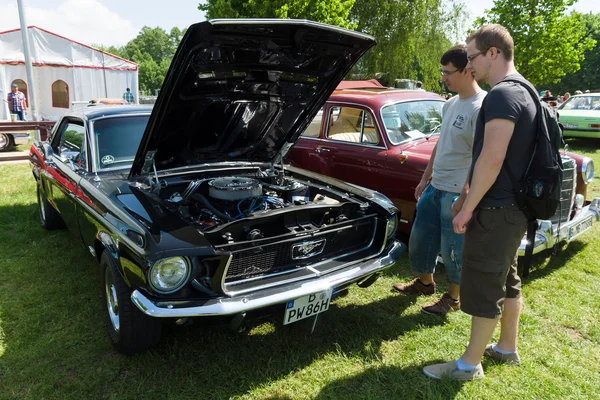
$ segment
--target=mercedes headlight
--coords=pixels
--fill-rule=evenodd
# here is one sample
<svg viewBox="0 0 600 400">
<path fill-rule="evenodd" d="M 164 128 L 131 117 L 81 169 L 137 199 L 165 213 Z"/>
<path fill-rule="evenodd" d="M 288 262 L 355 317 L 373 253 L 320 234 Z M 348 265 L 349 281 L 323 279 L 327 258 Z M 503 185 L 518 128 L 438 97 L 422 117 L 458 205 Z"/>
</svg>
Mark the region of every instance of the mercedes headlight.
<svg viewBox="0 0 600 400">
<path fill-rule="evenodd" d="M 587 157 L 583 159 L 582 166 L 582 177 L 585 184 L 587 184 L 593 180 L 594 176 L 594 164 L 592 159 L 591 161 L 591 159 Z"/>
<path fill-rule="evenodd" d="M 157 292 L 163 294 L 168 294 L 176 292 L 184 286 L 187 282 L 191 272 L 190 263 L 186 258 L 180 257 L 171 257 L 162 259 L 154 263 L 149 270 L 149 281 L 152 288 Z"/>
<path fill-rule="evenodd" d="M 398 225 L 398 219 L 397 214 L 394 214 L 393 216 L 389 218 L 387 222 L 386 233 L 386 237 L 389 238 L 393 237 L 396 233 Z"/>
</svg>

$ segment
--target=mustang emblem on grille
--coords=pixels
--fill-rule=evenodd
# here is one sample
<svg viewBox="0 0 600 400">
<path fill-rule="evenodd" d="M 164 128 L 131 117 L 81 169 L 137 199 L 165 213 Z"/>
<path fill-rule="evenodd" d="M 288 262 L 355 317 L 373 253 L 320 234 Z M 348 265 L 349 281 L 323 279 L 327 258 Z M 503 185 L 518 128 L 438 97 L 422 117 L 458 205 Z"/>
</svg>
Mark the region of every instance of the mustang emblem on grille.
<svg viewBox="0 0 600 400">
<path fill-rule="evenodd" d="M 296 244 L 292 245 L 292 259 L 296 260 L 309 258 L 322 253 L 325 247 L 326 239 L 320 239 L 318 240 L 301 242 Z"/>
</svg>

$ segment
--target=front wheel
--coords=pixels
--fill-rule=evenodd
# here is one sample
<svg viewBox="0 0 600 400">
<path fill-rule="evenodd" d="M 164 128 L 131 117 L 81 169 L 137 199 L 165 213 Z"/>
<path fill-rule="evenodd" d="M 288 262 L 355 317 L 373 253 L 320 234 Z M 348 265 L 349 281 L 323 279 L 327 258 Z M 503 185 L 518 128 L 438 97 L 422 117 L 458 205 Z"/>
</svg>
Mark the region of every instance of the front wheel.
<svg viewBox="0 0 600 400">
<path fill-rule="evenodd" d="M 114 260 L 105 250 L 101 257 L 101 268 L 105 302 L 107 322 L 110 337 L 114 346 L 119 352 L 127 354 L 147 349 L 156 345 L 160 338 L 162 326 L 160 320 L 145 315 L 131 302 L 130 291 L 118 271 Z"/>
<path fill-rule="evenodd" d="M 9 151 L 13 149 L 15 145 L 13 136 L 5 133 L 0 133 L 0 151 Z"/>
</svg>

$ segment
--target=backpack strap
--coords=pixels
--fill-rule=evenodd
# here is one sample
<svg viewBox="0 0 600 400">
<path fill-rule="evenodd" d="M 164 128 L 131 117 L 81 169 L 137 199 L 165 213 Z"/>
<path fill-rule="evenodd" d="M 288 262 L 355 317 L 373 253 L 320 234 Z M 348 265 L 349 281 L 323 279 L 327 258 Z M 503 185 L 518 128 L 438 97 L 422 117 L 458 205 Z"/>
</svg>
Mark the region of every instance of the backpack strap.
<svg viewBox="0 0 600 400">
<path fill-rule="evenodd" d="M 535 238 L 538 227 L 538 223 L 536 218 L 532 216 L 529 212 L 519 205 L 521 210 L 525 215 L 528 221 L 526 239 L 527 239 L 527 243 L 522 261 L 523 271 L 522 275 L 525 279 L 528 277 L 535 243 Z M 502 79 L 500 82 L 511 82 L 518 83 L 528 91 L 532 98 L 536 107 L 538 127 L 534 144 L 534 150 L 528 165 L 527 170 L 531 163 L 536 150 L 537 142 L 537 136 L 542 128 L 542 113 L 541 104 L 538 98 L 538 94 L 530 84 L 524 80 L 516 78 Z M 512 171 L 506 160 L 503 163 L 512 182 L 513 188 L 518 198 L 522 190 L 520 187 L 519 181 L 516 176 Z"/>
</svg>

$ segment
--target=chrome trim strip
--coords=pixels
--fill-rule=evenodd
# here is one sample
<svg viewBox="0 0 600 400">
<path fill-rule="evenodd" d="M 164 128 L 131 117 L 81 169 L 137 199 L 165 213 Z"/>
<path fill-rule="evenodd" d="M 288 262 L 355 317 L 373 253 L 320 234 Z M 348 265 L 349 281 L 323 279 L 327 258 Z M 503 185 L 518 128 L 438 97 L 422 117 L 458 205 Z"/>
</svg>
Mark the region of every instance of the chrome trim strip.
<svg viewBox="0 0 600 400">
<path fill-rule="evenodd" d="M 234 298 L 225 298 L 209 299 L 202 305 L 181 307 L 181 302 L 175 301 L 158 301 L 149 299 L 137 289 L 132 292 L 131 299 L 137 308 L 148 316 L 160 318 L 171 318 L 194 317 L 225 315 L 232 315 L 286 302 L 290 300 L 357 281 L 366 276 L 371 275 L 393 265 L 406 251 L 406 246 L 396 241 L 384 256 L 364 262 L 356 263 L 348 268 L 328 275 L 312 282 L 298 282 Z"/>
</svg>

